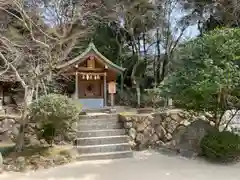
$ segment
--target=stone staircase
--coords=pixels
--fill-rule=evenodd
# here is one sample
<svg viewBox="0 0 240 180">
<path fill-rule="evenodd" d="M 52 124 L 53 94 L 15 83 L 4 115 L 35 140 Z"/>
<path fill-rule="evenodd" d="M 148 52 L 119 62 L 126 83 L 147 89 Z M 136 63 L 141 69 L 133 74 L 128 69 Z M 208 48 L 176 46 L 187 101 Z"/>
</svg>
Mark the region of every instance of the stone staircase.
<svg viewBox="0 0 240 180">
<path fill-rule="evenodd" d="M 122 128 L 122 124 L 118 120 L 118 116 L 115 114 L 102 114 L 98 115 L 81 115 L 79 120 L 76 126 L 77 130 L 77 137 L 74 144 L 79 154 L 78 159 L 83 161 L 86 160 L 94 160 L 111 159 L 115 159 L 132 157 L 132 152 L 130 146 L 128 142 L 129 138 L 126 134 L 125 130 Z"/>
</svg>

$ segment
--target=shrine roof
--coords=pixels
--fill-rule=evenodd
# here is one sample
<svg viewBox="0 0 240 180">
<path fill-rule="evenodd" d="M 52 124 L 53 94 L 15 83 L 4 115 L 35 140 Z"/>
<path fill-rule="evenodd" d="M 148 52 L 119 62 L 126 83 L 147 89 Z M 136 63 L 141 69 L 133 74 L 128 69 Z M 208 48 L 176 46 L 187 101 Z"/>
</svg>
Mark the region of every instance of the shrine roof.
<svg viewBox="0 0 240 180">
<path fill-rule="evenodd" d="M 90 43 L 87 49 L 81 54 L 73 59 L 62 64 L 57 66 L 57 69 L 61 69 L 75 64 L 78 64 L 85 61 L 88 57 L 90 55 L 95 54 L 99 57 L 102 62 L 103 63 L 107 65 L 111 68 L 118 72 L 122 72 L 125 71 L 125 68 L 123 68 L 117 65 L 108 59 L 103 55 L 99 52 L 94 44 L 95 43 Z"/>
</svg>

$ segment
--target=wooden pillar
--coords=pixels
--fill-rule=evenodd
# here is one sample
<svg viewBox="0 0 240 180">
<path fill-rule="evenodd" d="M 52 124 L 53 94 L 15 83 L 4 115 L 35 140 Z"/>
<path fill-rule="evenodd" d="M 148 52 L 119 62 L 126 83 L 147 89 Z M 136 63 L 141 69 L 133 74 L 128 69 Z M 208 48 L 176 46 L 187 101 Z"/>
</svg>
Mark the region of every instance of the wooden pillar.
<svg viewBox="0 0 240 180">
<path fill-rule="evenodd" d="M 77 100 L 79 96 L 79 84 L 78 86 L 79 81 L 78 78 L 79 74 L 77 70 L 76 69 L 75 76 L 75 99 Z M 78 68 L 78 65 L 76 65 L 76 68 Z"/>
<path fill-rule="evenodd" d="M 104 105 L 107 106 L 107 76 L 106 78 L 107 74 L 105 72 L 104 75 Z"/>
<path fill-rule="evenodd" d="M 111 106 L 112 108 L 115 104 L 114 98 L 114 94 L 112 93 L 110 94 L 111 100 Z"/>
<path fill-rule="evenodd" d="M 114 81 L 110 82 L 109 82 L 108 86 L 110 87 L 108 87 L 109 91 L 108 89 L 110 95 L 111 103 L 112 108 L 115 104 L 114 100 L 115 102 L 114 96 L 116 92 L 116 82 Z"/>
</svg>

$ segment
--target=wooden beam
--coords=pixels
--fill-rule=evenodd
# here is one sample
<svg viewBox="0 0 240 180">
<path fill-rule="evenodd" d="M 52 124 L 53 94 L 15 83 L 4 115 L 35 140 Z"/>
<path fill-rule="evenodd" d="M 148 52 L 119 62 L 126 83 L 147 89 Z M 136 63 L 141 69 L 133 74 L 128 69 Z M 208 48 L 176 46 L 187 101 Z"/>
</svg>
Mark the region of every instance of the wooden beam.
<svg viewBox="0 0 240 180">
<path fill-rule="evenodd" d="M 102 68 L 90 68 L 84 67 L 80 67 L 76 70 L 80 72 L 82 71 L 93 72 L 97 71 L 98 72 L 102 72 L 105 70 Z"/>
<path fill-rule="evenodd" d="M 93 75 L 97 75 L 104 76 L 105 74 L 105 72 L 78 72 L 79 75 L 88 75 L 86 74 Z M 74 72 L 70 72 L 68 73 L 63 73 L 63 75 L 70 76 L 75 76 L 76 73 Z"/>
<path fill-rule="evenodd" d="M 78 82 L 78 77 L 79 75 L 77 71 L 75 73 L 75 99 L 77 100 L 79 96 L 78 87 L 79 89 Z M 76 67 L 77 67 L 77 66 L 76 65 Z"/>
</svg>

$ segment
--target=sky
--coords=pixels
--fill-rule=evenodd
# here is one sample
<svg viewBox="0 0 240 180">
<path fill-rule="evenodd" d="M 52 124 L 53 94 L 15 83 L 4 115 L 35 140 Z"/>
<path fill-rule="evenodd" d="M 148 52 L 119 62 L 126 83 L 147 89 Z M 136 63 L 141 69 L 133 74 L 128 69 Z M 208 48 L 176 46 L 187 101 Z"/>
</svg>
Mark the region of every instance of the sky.
<svg viewBox="0 0 240 180">
<path fill-rule="evenodd" d="M 180 6 L 176 5 L 176 6 L 173 11 L 171 19 L 172 23 L 172 24 L 173 29 L 176 25 L 177 20 L 178 21 L 184 16 L 188 14 L 188 12 L 184 12 Z M 185 31 L 183 37 L 183 41 L 186 40 L 193 38 L 199 35 L 199 32 L 197 28 L 197 25 L 191 25 L 193 26 L 189 26 Z M 178 34 L 175 35 L 178 37 Z"/>
</svg>

